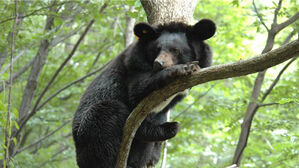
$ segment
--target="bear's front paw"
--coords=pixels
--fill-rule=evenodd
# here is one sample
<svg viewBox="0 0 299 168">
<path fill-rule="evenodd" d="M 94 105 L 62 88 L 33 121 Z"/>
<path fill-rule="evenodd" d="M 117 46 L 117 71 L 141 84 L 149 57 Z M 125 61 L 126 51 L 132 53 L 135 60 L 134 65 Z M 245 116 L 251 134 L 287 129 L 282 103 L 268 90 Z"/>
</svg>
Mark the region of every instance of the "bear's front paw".
<svg viewBox="0 0 299 168">
<path fill-rule="evenodd" d="M 155 86 L 155 89 L 159 89 L 165 86 L 180 76 L 187 76 L 195 73 L 199 71 L 200 69 L 199 64 L 198 66 L 198 61 L 194 61 L 186 64 L 181 64 L 175 65 L 171 67 L 166 68 L 156 74 L 155 75 L 156 80 L 154 81 L 157 81 Z"/>
<path fill-rule="evenodd" d="M 167 122 L 165 123 L 161 125 L 160 125 L 164 132 L 165 139 L 169 139 L 175 136 L 179 130 L 179 123 L 177 122 Z"/>
<path fill-rule="evenodd" d="M 195 73 L 199 71 L 200 69 L 199 64 L 198 66 L 198 61 L 193 61 L 195 62 L 191 62 L 187 64 L 183 64 L 177 65 L 173 67 L 172 76 L 181 76 L 190 75 Z"/>
</svg>

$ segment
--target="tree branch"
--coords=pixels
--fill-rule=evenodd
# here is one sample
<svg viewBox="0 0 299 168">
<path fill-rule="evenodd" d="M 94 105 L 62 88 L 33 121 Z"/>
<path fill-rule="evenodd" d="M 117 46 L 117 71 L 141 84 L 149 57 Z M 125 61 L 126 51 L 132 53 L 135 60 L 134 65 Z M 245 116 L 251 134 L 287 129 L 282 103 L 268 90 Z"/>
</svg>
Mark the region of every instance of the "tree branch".
<svg viewBox="0 0 299 168">
<path fill-rule="evenodd" d="M 295 101 L 291 101 L 283 104 L 279 103 L 277 103 L 273 102 L 275 103 L 270 103 L 258 104 L 258 107 L 262 107 L 276 105 L 282 105 L 286 104 L 295 103 Z"/>
<path fill-rule="evenodd" d="M 19 17 L 19 19 L 23 19 L 23 18 L 35 15 L 41 15 L 36 13 L 43 10 L 56 6 L 60 6 L 66 3 L 71 3 L 69 2 L 73 3 L 72 1 L 68 2 L 69 1 L 64 1 L 66 2 L 63 2 L 59 4 L 54 3 L 48 6 L 44 7 L 41 8 L 33 11 L 28 14 L 24 15 Z M 11 20 L 13 20 L 17 17 L 10 17 L 12 18 L 8 18 L 4 20 L 0 21 L 0 24 L 2 24 Z"/>
<path fill-rule="evenodd" d="M 44 140 L 57 132 L 66 125 L 70 123 L 71 121 L 72 120 L 68 120 L 65 122 L 60 126 L 54 130 L 47 134 L 41 138 L 37 140 L 29 145 L 20 149 L 18 149 L 14 155 L 14 156 L 18 154 L 19 153 L 23 152 L 23 151 L 28 149 L 37 145 Z"/>
<path fill-rule="evenodd" d="M 88 77 L 91 76 L 104 69 L 110 62 L 105 63 L 104 65 L 97 69 L 89 73 L 84 76 L 69 83 L 51 95 L 43 102 L 37 107 L 36 111 L 40 110 L 41 108 L 53 98 L 59 94 L 61 92 L 73 85 L 82 81 Z"/>
<path fill-rule="evenodd" d="M 213 85 L 213 86 L 209 88 L 206 92 L 197 96 L 194 101 L 190 104 L 182 111 L 173 118 L 173 121 L 177 120 L 175 119 L 177 118 L 189 110 L 198 100 L 207 95 L 212 88 L 214 88 L 215 85 Z"/>
<path fill-rule="evenodd" d="M 8 54 L 7 53 L 7 49 L 5 48 L 4 50 L 0 52 L 0 71 L 2 68 L 3 64 L 4 64 L 6 59 L 7 59 Z"/>
<path fill-rule="evenodd" d="M 81 42 L 89 30 L 92 25 L 93 25 L 94 21 L 95 20 L 91 20 L 86 28 L 78 40 L 71 52 L 68 56 L 56 71 L 49 82 L 48 83 L 41 93 L 39 97 L 38 97 L 36 102 L 33 108 L 30 113 L 23 118 L 22 118 L 20 123 L 20 127 L 16 134 L 17 135 L 18 135 L 26 123 L 36 112 L 36 110 L 42 98 L 48 90 L 51 85 L 54 81 L 60 72 L 64 67 L 69 60 L 71 59 L 78 47 Z"/>
<path fill-rule="evenodd" d="M 296 40 L 288 44 L 279 48 L 269 52 L 250 59 L 241 61 L 234 63 L 214 66 L 202 69 L 198 73 L 188 76 L 179 77 L 173 82 L 166 87 L 159 90 L 153 92 L 148 96 L 142 100 L 129 116 L 125 124 L 123 136 L 117 163 L 116 168 L 125 168 L 127 164 L 127 160 L 130 147 L 136 131 L 144 119 L 150 112 L 154 107 L 164 100 L 168 98 L 174 94 L 199 84 L 211 81 L 246 75 L 253 73 L 258 72 L 283 62 L 299 54 L 299 41 Z"/>
<path fill-rule="evenodd" d="M 74 35 L 78 33 L 85 25 L 82 25 L 72 31 L 66 34 L 59 36 L 56 37 L 51 41 L 50 46 L 53 47 L 65 40 Z"/>
<path fill-rule="evenodd" d="M 19 119 L 21 119 L 27 115 L 30 109 L 32 102 L 33 101 L 37 86 L 40 75 L 43 68 L 49 52 L 49 42 L 50 42 L 52 38 L 45 38 L 40 41 L 40 45 L 35 57 L 30 73 L 27 80 L 26 86 L 24 90 L 23 94 L 19 108 Z M 45 25 L 44 32 L 49 32 L 53 30 L 54 21 L 54 17 L 52 14 L 57 12 L 56 8 L 51 7 L 49 10 L 51 14 L 48 16 L 47 16 Z M 55 0 L 51 3 L 55 6 L 56 2 Z M 16 131 L 16 129 L 13 134 L 14 135 Z"/>
<path fill-rule="evenodd" d="M 8 49 L 6 48 L 4 48 L 3 51 L 0 52 L 0 71 L 2 67 L 5 62 L 6 58 L 7 58 L 8 54 L 7 55 Z M 16 27 L 15 36 L 17 36 L 18 32 L 19 32 L 17 28 L 18 27 L 20 27 L 22 25 L 23 19 L 21 18 L 24 14 L 24 12 L 22 11 L 18 13 L 18 21 Z M 7 39 L 11 39 L 11 34 L 13 33 L 9 32 L 6 37 Z M 28 2 L 23 3 L 25 4 Z"/>
<path fill-rule="evenodd" d="M 261 100 L 262 103 L 267 97 L 273 89 L 280 79 L 280 78 L 284 72 L 289 66 L 291 63 L 295 61 L 298 57 L 295 57 L 291 59 L 281 70 L 271 85 L 264 94 Z"/>
<path fill-rule="evenodd" d="M 255 12 L 258 18 L 262 24 L 266 29 L 269 33 L 269 28 L 267 26 L 264 22 L 261 15 L 260 15 L 258 11 L 254 0 L 252 2 L 254 9 Z"/>
<path fill-rule="evenodd" d="M 287 20 L 286 21 L 282 23 L 277 25 L 277 32 L 281 31 L 283 29 L 293 23 L 297 20 L 299 19 L 299 12 L 298 12 L 295 14 Z"/>
<path fill-rule="evenodd" d="M 21 138 L 18 143 L 19 148 L 20 147 L 23 147 L 25 144 L 30 134 L 31 132 L 32 134 L 33 129 L 31 126 L 30 128 L 26 128 L 23 133 Z"/>
<path fill-rule="evenodd" d="M 286 43 L 290 43 L 289 42 L 294 35 L 295 35 L 296 31 L 295 28 L 285 39 L 282 44 L 283 45 L 288 44 Z"/>
<path fill-rule="evenodd" d="M 277 24 L 277 18 L 279 11 L 281 8 L 282 0 L 279 0 L 278 6 L 276 8 L 274 12 L 273 24 Z"/>
<path fill-rule="evenodd" d="M 19 122 L 19 128 L 18 130 L 14 132 L 13 136 L 16 137 L 20 134 L 25 125 L 30 118 L 37 112 L 37 108 L 42 98 L 45 94 L 55 79 L 71 57 L 72 57 L 76 50 L 79 45 L 87 33 L 94 22 L 94 19 L 92 19 L 89 23 L 84 31 L 73 48 L 71 52 L 68 56 L 56 71 L 51 79 L 43 90 L 39 97 L 38 97 L 36 102 L 33 108 L 30 113 L 21 118 Z M 108 5 L 105 3 L 101 6 L 100 11 L 101 14 Z"/>
<path fill-rule="evenodd" d="M 19 77 L 25 72 L 29 69 L 29 67 L 33 64 L 34 60 L 36 57 L 34 57 L 31 61 L 27 63 L 24 67 L 14 74 L 12 76 L 12 82 L 14 83 L 18 77 Z M 0 93 L 5 89 L 5 85 L 9 85 L 10 84 L 10 80 L 8 78 L 4 83 L 4 84 L 0 86 Z"/>
<path fill-rule="evenodd" d="M 63 147 L 51 156 L 48 160 L 41 163 L 39 167 L 46 167 L 44 166 L 48 163 L 52 163 L 58 161 L 69 159 L 71 157 L 66 157 L 64 158 L 62 157 L 58 159 L 55 159 L 55 157 L 56 157 L 62 153 L 70 147 L 67 146 L 65 147 Z"/>
<path fill-rule="evenodd" d="M 27 47 L 26 49 L 20 52 L 15 58 L 15 60 L 14 58 L 12 63 L 14 64 L 16 60 L 17 61 L 27 50 Z M 9 70 L 10 64 L 8 64 L 0 73 L 0 75 L 3 75 L 6 71 L 8 68 Z"/>
<path fill-rule="evenodd" d="M 279 105 L 279 103 L 266 103 L 264 104 L 258 104 L 259 107 L 262 107 L 274 105 Z"/>
<path fill-rule="evenodd" d="M 103 45 L 100 46 L 97 50 L 99 51 L 94 60 L 91 66 L 90 66 L 88 71 L 86 72 L 91 72 L 89 71 L 93 70 L 97 63 L 101 55 L 103 50 L 106 50 L 110 48 L 111 46 L 111 45 L 107 37 L 104 39 L 103 40 Z M 106 63 L 102 66 L 106 66 L 108 64 Z"/>
<path fill-rule="evenodd" d="M 15 0 L 15 18 L 13 26 L 12 35 L 11 47 L 10 66 L 10 81 L 8 98 L 7 113 L 6 123 L 5 132 L 5 159 L 2 160 L 5 161 L 5 164 L 2 164 L 7 168 L 11 167 L 10 166 L 9 161 L 10 163 L 10 151 L 11 133 L 11 123 L 10 125 L 11 118 L 10 114 L 11 110 L 12 90 L 12 87 L 13 83 L 12 83 L 13 65 L 13 60 L 15 49 L 15 35 L 16 27 L 18 20 L 18 2 L 19 1 Z"/>
</svg>

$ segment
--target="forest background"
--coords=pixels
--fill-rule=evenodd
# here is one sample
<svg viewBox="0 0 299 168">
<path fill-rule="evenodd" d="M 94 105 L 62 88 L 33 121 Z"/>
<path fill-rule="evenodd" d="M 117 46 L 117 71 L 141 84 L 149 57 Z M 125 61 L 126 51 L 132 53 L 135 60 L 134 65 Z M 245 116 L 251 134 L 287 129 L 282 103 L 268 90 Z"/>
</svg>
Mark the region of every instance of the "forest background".
<svg viewBox="0 0 299 168">
<path fill-rule="evenodd" d="M 17 22 L 15 16 L 16 6 L 15 1 L 0 1 L 0 127 L 0 160 L 5 160 L 5 154 L 7 150 L 6 129 L 12 140 L 10 146 L 10 166 L 23 168 L 48 167 L 76 167 L 74 146 L 71 134 L 71 119 L 78 105 L 81 96 L 93 78 L 102 70 L 105 65 L 125 48 L 133 40 L 131 29 L 135 22 L 146 21 L 146 15 L 139 1 L 36 1 L 17 1 Z M 189 95 L 171 111 L 171 120 L 177 120 L 180 124 L 180 131 L 177 136 L 168 142 L 168 149 L 166 167 L 224 167 L 231 164 L 234 157 L 240 134 L 244 116 L 252 99 L 252 92 L 256 85 L 257 74 L 210 82 L 193 87 Z M 295 58 L 282 64 L 268 69 L 261 83 L 261 90 L 256 101 L 258 105 L 253 120 L 247 145 L 242 156 L 241 167 L 296 167 L 299 163 L 299 112 L 299 64 Z M 214 55 L 213 65 L 217 65 L 234 62 L 250 58 L 261 53 L 266 45 L 268 33 L 276 16 L 278 24 L 298 15 L 299 3 L 295 0 L 273 1 L 269 0 L 263 1 L 213 0 L 198 0 L 194 15 L 195 20 L 206 18 L 214 20 L 217 26 L 217 32 L 215 36 L 207 41 L 213 49 Z M 299 22 L 294 20 L 276 35 L 274 41 L 274 49 L 298 38 Z M 10 67 L 11 63 L 10 59 L 12 43 L 14 48 L 13 70 L 11 76 Z M 11 112 L 9 121 L 6 116 L 9 107 Z M 13 84 L 11 88 L 10 79 Z"/>
</svg>

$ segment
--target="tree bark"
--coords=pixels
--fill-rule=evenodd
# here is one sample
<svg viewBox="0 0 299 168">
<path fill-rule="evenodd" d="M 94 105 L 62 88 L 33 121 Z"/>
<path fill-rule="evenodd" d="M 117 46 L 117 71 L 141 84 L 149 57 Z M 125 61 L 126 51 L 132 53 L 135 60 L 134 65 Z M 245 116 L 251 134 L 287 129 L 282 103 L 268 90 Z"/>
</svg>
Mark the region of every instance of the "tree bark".
<svg viewBox="0 0 299 168">
<path fill-rule="evenodd" d="M 183 22 L 189 24 L 193 23 L 193 15 L 197 2 L 197 0 L 141 0 L 141 2 L 145 11 L 147 15 L 147 19 L 150 24 L 161 24 L 173 21 L 179 22 Z"/>
</svg>

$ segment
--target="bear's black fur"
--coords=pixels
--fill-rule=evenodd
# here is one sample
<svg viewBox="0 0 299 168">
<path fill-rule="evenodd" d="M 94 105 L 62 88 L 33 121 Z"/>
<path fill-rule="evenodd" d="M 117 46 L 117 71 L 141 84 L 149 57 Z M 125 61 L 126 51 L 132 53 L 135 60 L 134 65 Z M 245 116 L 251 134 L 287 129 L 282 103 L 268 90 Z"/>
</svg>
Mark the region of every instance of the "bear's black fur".
<svg viewBox="0 0 299 168">
<path fill-rule="evenodd" d="M 122 137 L 123 128 L 127 118 L 140 101 L 152 92 L 165 86 L 178 76 L 188 75 L 202 68 L 210 66 L 212 57 L 210 49 L 203 41 L 213 36 L 216 29 L 215 25 L 211 20 L 203 19 L 193 26 L 175 22 L 162 25 L 154 26 L 144 23 L 137 24 L 134 28 L 135 35 L 139 37 L 138 41 L 131 45 L 111 62 L 108 66 L 90 85 L 82 97 L 80 103 L 73 120 L 72 130 L 75 143 L 77 158 L 77 162 L 80 168 L 114 168 L 115 166 Z M 132 144 L 128 160 L 128 168 L 140 168 L 146 166 L 151 166 L 157 163 L 160 156 L 161 142 L 175 136 L 178 130 L 178 122 L 166 122 L 166 112 L 185 96 L 183 93 L 179 93 L 166 100 L 154 109 L 141 125 L 136 134 Z"/>
</svg>

